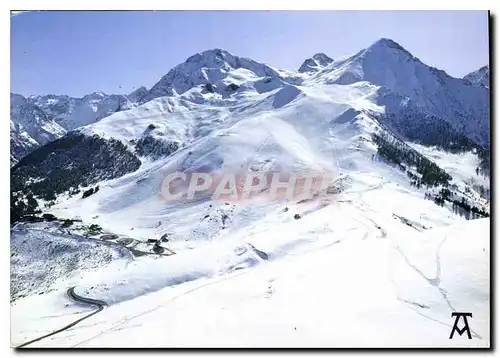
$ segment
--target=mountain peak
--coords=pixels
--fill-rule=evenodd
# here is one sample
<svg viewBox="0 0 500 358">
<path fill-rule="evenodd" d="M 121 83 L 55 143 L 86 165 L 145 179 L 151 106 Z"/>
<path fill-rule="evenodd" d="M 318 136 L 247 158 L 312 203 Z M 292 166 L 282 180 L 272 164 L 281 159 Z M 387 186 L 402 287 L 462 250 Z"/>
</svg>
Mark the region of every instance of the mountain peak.
<svg viewBox="0 0 500 358">
<path fill-rule="evenodd" d="M 318 61 L 323 62 L 333 62 L 333 59 L 332 59 L 324 53 L 316 53 L 312 58 Z"/>
<path fill-rule="evenodd" d="M 142 86 L 138 88 L 133 90 L 133 91 L 128 94 L 128 96 L 131 96 L 137 93 L 139 93 L 144 92 L 148 90 L 145 86 Z"/>
<path fill-rule="evenodd" d="M 213 57 L 222 59 L 226 57 L 234 57 L 234 55 L 225 50 L 218 48 L 214 48 L 216 49 L 209 49 L 196 54 L 190 57 L 185 61 L 188 62 L 192 62 L 196 61 L 197 58 L 208 58 Z"/>
<path fill-rule="evenodd" d="M 97 91 L 96 91 L 90 94 L 91 95 L 101 97 L 103 97 L 107 95 L 103 92 L 99 90 Z"/>
<path fill-rule="evenodd" d="M 236 56 L 225 50 L 215 48 L 198 53 L 190 57 L 184 62 L 174 67 L 154 85 L 142 101 L 147 101 L 159 97 L 180 95 L 192 88 L 196 86 L 210 84 L 221 90 L 229 85 L 224 80 L 230 78 L 229 82 L 239 85 L 244 81 L 251 78 L 255 79 L 268 76 L 272 77 L 279 76 L 278 72 L 265 64 L 257 62 L 248 58 L 240 57 Z M 237 71 L 241 69 L 245 71 Z"/>
<path fill-rule="evenodd" d="M 102 99 L 106 97 L 107 97 L 107 95 L 101 91 L 99 90 L 92 93 L 86 95 L 81 99 L 86 100 L 97 100 Z"/>
<path fill-rule="evenodd" d="M 380 38 L 371 45 L 374 46 L 382 46 L 395 47 L 402 48 L 398 43 L 391 39 L 387 38 Z"/>
<path fill-rule="evenodd" d="M 306 72 L 316 72 L 322 69 L 335 61 L 324 53 L 317 53 L 310 58 L 306 59 L 302 65 L 300 67 L 298 71 L 303 73 Z"/>
<path fill-rule="evenodd" d="M 144 86 L 141 86 L 128 94 L 127 97 L 131 102 L 138 102 L 148 93 L 148 89 Z"/>
<path fill-rule="evenodd" d="M 483 86 L 487 88 L 489 88 L 490 77 L 489 76 L 489 65 L 485 65 L 477 70 L 468 74 L 462 78 L 472 83 L 473 85 L 478 86 Z"/>
<path fill-rule="evenodd" d="M 176 67 L 177 68 L 180 66 L 185 65 L 190 68 L 191 71 L 194 68 L 222 68 L 233 67 L 237 66 L 237 61 L 238 57 L 228 52 L 228 51 L 217 48 L 215 49 L 210 49 L 196 54 L 190 57 L 182 64 Z"/>
<path fill-rule="evenodd" d="M 379 40 L 375 41 L 372 45 L 368 47 L 365 51 L 376 52 L 399 52 L 404 54 L 410 57 L 411 58 L 415 57 L 410 53 L 398 43 L 395 41 L 391 39 L 387 38 L 380 38 Z"/>
</svg>

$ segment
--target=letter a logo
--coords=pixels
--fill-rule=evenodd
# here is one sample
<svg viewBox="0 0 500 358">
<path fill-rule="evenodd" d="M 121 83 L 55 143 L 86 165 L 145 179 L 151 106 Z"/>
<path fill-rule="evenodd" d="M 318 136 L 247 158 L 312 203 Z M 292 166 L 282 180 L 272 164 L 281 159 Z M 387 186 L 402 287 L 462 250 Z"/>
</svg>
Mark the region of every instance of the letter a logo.
<svg viewBox="0 0 500 358">
<path fill-rule="evenodd" d="M 465 332 L 467 332 L 468 338 L 472 340 L 470 329 L 468 324 L 467 317 L 472 317 L 472 313 L 460 312 L 452 312 L 451 317 L 456 317 L 449 339 L 452 339 L 455 331 L 457 331 L 460 336 Z M 461 317 L 463 317 L 464 326 L 462 328 L 458 328 L 458 325 Z"/>
</svg>

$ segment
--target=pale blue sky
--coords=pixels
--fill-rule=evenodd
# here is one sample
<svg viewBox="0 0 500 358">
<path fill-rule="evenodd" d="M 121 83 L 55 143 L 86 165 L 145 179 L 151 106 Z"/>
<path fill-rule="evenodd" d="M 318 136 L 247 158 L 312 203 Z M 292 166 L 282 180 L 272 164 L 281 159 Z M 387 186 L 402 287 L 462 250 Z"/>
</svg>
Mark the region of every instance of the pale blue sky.
<svg viewBox="0 0 500 358">
<path fill-rule="evenodd" d="M 212 48 L 223 48 L 235 54 L 269 64 L 278 68 L 297 69 L 305 59 L 318 52 L 323 52 L 333 58 L 354 53 L 383 37 L 393 39 L 425 63 L 444 70 L 452 76 L 460 77 L 488 63 L 488 13 L 484 11 L 307 11 L 263 11 L 259 12 L 213 11 L 156 12 L 110 11 L 96 12 L 86 11 L 30 12 L 11 17 L 11 91 L 25 95 L 36 94 L 64 94 L 79 96 L 98 90 L 108 93 L 126 93 L 142 85 L 151 87 L 170 69 L 195 53 Z"/>
</svg>

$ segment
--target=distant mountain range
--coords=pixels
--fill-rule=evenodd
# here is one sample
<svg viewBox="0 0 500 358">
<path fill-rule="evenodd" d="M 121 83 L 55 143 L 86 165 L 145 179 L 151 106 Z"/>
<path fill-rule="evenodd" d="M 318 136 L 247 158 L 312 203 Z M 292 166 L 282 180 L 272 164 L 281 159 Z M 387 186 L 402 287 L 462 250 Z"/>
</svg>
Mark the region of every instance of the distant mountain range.
<svg viewBox="0 0 500 358">
<path fill-rule="evenodd" d="M 129 109 L 136 105 L 143 96 L 148 92 L 145 87 L 141 87 L 127 95 L 108 95 L 101 92 L 95 92 L 80 98 L 71 97 L 66 95 L 49 95 L 24 97 L 18 94 L 11 93 L 11 164 L 15 164 L 18 160 L 38 147 L 62 136 L 69 131 L 95 122 L 111 114 L 121 110 Z"/>
</svg>

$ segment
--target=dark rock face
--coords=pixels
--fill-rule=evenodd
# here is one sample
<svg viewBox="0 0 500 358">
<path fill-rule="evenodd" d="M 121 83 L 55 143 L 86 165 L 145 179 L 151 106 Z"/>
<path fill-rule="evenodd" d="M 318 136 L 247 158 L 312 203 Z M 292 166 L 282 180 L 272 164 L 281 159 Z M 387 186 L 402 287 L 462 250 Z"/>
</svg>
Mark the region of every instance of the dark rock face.
<svg viewBox="0 0 500 358">
<path fill-rule="evenodd" d="M 58 220 L 57 217 L 52 214 L 48 213 L 46 213 L 42 215 L 42 218 L 45 220 L 50 222 Z"/>
<path fill-rule="evenodd" d="M 306 59 L 299 69 L 298 71 L 302 73 L 312 72 L 316 72 L 334 62 L 334 60 L 330 58 L 330 57 L 323 53 L 318 53 L 313 56 L 313 57 Z"/>
<path fill-rule="evenodd" d="M 228 85 L 227 89 L 230 91 L 237 91 L 235 90 L 239 89 L 240 86 L 237 85 L 233 83 L 232 83 Z"/>
<path fill-rule="evenodd" d="M 83 192 L 82 197 L 82 199 L 86 198 L 90 196 L 96 192 L 94 189 L 95 188 L 91 188 Z"/>
<path fill-rule="evenodd" d="M 102 240 L 115 240 L 119 238 L 119 236 L 115 234 L 103 234 L 105 235 L 101 235 L 100 238 Z"/>
<path fill-rule="evenodd" d="M 70 132 L 65 136 L 46 145 L 36 150 L 24 158 L 11 169 L 11 192 L 21 191 L 26 193 L 30 192 L 37 196 L 48 200 L 53 199 L 55 195 L 80 186 L 88 186 L 103 180 L 107 180 L 123 176 L 138 169 L 141 164 L 140 160 L 132 153 L 120 141 L 112 139 L 104 139 L 96 135 L 88 136 L 75 132 Z"/>
</svg>

